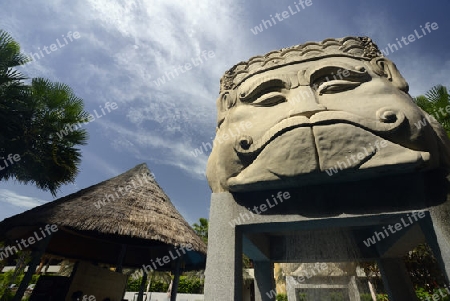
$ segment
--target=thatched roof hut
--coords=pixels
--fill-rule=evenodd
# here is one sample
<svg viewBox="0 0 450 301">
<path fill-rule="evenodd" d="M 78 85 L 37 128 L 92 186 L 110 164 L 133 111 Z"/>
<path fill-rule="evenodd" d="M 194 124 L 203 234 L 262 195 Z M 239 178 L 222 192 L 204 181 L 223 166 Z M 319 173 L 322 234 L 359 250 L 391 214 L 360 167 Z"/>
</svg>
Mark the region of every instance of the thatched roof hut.
<svg viewBox="0 0 450 301">
<path fill-rule="evenodd" d="M 41 233 L 39 228 L 49 224 L 54 224 L 58 226 L 58 231 L 52 234 L 51 240 L 46 250 L 46 254 L 52 254 L 68 258 L 116 264 L 125 245 L 126 250 L 122 266 L 139 267 L 149 262 L 151 258 L 167 255 L 168 250 L 185 245 L 191 246 L 192 251 L 187 253 L 184 259 L 186 269 L 193 268 L 202 268 L 205 262 L 206 246 L 176 209 L 156 181 L 145 164 L 141 164 L 118 176 L 43 205 L 6 219 L 0 223 L 0 240 L 6 239 L 11 242 L 33 236 L 34 232 Z"/>
</svg>

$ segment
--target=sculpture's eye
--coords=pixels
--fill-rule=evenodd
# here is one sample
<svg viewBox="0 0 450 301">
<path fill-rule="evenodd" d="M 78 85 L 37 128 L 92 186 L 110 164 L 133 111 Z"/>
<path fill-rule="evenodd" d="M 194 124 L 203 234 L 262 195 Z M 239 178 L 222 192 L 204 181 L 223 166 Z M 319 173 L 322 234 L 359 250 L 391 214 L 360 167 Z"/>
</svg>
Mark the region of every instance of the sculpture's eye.
<svg viewBox="0 0 450 301">
<path fill-rule="evenodd" d="M 282 102 L 286 102 L 286 99 L 283 93 L 285 91 L 288 89 L 288 85 L 284 81 L 280 79 L 272 79 L 270 80 L 261 82 L 257 84 L 254 88 L 247 91 L 243 91 L 240 95 L 240 99 L 243 103 L 247 103 L 251 105 L 258 106 L 273 106 L 278 104 Z"/>
<path fill-rule="evenodd" d="M 370 76 L 364 67 L 357 67 L 353 70 L 336 67 L 329 66 L 315 71 L 311 74 L 310 83 L 312 88 L 316 90 L 319 95 L 326 94 L 331 94 L 338 93 L 353 89 L 359 86 L 364 82 L 370 80 Z"/>
<path fill-rule="evenodd" d="M 273 106 L 283 102 L 286 102 L 286 99 L 284 95 L 280 92 L 268 92 L 270 93 L 266 93 L 254 101 L 253 100 L 252 105 L 257 106 Z"/>
<path fill-rule="evenodd" d="M 326 94 L 331 94 L 338 93 L 353 89 L 358 86 L 362 84 L 363 83 L 358 81 L 336 80 L 322 80 L 318 82 L 315 82 L 313 86 L 316 87 L 316 91 L 317 91 L 319 95 Z"/>
</svg>

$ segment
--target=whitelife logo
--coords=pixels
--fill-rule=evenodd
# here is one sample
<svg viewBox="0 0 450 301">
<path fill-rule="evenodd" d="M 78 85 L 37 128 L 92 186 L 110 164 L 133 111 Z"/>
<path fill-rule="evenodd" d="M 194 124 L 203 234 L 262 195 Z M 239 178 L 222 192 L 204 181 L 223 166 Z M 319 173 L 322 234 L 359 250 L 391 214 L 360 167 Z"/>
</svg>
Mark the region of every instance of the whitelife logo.
<svg viewBox="0 0 450 301">
<path fill-rule="evenodd" d="M 407 36 L 409 37 L 402 36 L 401 41 L 402 41 L 404 46 L 406 46 L 415 41 L 416 41 L 416 37 L 418 40 L 427 35 L 427 34 L 424 28 L 420 25 L 421 30 L 423 34 L 424 35 L 420 35 L 417 30 L 414 30 L 414 34 L 411 34 Z M 399 50 L 396 44 L 392 44 L 388 43 L 388 47 L 384 48 L 385 49 L 380 49 L 384 56 L 388 56 L 391 52 L 392 53 Z M 428 33 L 431 33 L 430 27 L 432 30 L 436 30 L 439 28 L 437 23 L 435 22 L 432 23 L 428 22 L 425 25 L 426 30 L 427 28 Z M 397 43 L 400 48 L 403 48 L 398 38 L 396 38 Z M 407 38 L 409 42 L 406 41 Z"/>
<path fill-rule="evenodd" d="M 87 122 L 83 123 L 74 124 L 66 126 L 65 128 L 57 133 L 57 136 L 61 139 L 66 136 L 71 132 L 77 130 L 83 126 L 81 125 L 87 124 L 96 120 L 96 116 L 98 119 L 106 115 L 106 114 L 111 112 L 111 110 L 116 110 L 118 107 L 116 103 L 115 102 L 109 103 L 111 102 L 106 102 L 103 108 L 101 105 L 99 106 L 101 110 L 102 114 L 103 115 L 99 115 L 95 108 L 94 112 L 95 116 L 93 114 L 89 114 Z M 104 109 L 106 109 L 108 113 L 106 113 Z"/>
<path fill-rule="evenodd" d="M 2 260 L 8 258 L 8 257 L 13 255 L 18 252 L 24 248 L 28 248 L 31 245 L 53 234 L 53 233 L 58 231 L 58 229 L 57 225 L 48 225 L 48 224 L 44 227 L 44 231 L 41 226 L 39 229 L 40 230 L 40 234 L 42 234 L 42 237 L 39 236 L 38 232 L 34 232 L 33 236 L 29 237 L 26 240 L 21 238 L 20 243 L 17 239 L 16 242 L 17 244 L 14 246 L 8 246 L 0 250 L 0 260 Z"/>
<path fill-rule="evenodd" d="M 205 49 L 203 52 L 196 57 L 191 59 L 193 65 L 192 67 L 191 63 L 187 63 L 183 65 L 179 65 L 178 67 L 174 67 L 172 71 L 166 71 L 164 75 L 161 77 L 157 78 L 157 80 L 152 82 L 158 87 L 161 87 L 159 86 L 166 84 L 166 78 L 168 82 L 169 81 L 192 69 L 193 66 L 199 66 L 208 60 L 208 58 L 211 58 L 215 57 L 215 53 L 212 51 L 208 51 L 208 53 Z M 203 61 L 201 57 L 203 57 L 204 61 Z"/>
<path fill-rule="evenodd" d="M 270 15 L 270 20 L 261 20 L 261 23 L 253 28 L 250 29 L 253 34 L 256 35 L 263 32 L 264 30 L 277 24 L 275 18 L 280 22 L 296 14 L 297 14 L 308 7 L 312 5 L 312 0 L 299 0 L 298 3 L 294 2 L 295 9 L 293 9 L 289 4 L 288 9 L 289 10 L 284 11 L 281 13 L 276 13 L 274 19 L 273 15 Z"/>
<path fill-rule="evenodd" d="M 246 129 L 250 129 L 253 125 L 251 122 L 247 121 L 246 122 L 242 121 L 239 128 L 236 124 L 234 130 L 230 128 L 228 131 L 216 137 L 216 141 L 220 144 L 224 143 L 226 141 L 230 138 L 236 138 L 240 137 L 241 131 L 245 131 Z M 211 142 L 203 142 L 201 146 L 199 148 L 195 148 L 194 151 L 191 151 L 191 154 L 195 157 L 202 154 L 205 152 L 212 150 L 213 146 L 212 142 L 215 140 L 211 137 Z"/>
<path fill-rule="evenodd" d="M 2 167 L 2 162 L 0 162 L 0 171 L 3 170 L 12 165 L 16 162 L 20 161 L 21 159 L 19 154 L 16 154 L 12 155 L 11 153 L 6 157 L 8 158 L 2 158 L 3 160 L 3 165 Z M 9 165 L 8 163 L 7 161 L 9 161 Z"/>
<path fill-rule="evenodd" d="M 151 175 L 143 174 L 142 173 L 141 177 L 137 177 L 133 179 L 130 181 L 132 185 L 118 186 L 120 187 L 116 188 L 115 196 L 112 194 L 105 193 L 105 198 L 102 199 L 98 201 L 94 202 L 94 206 L 98 209 L 100 209 L 104 206 L 105 206 L 109 203 L 118 200 L 126 195 L 132 190 L 142 186 L 153 182 L 155 178 L 153 173 L 149 174 Z M 119 197 L 118 191 L 121 195 Z M 135 179 L 137 183 L 138 181 L 138 184 L 135 183 Z"/>
<path fill-rule="evenodd" d="M 142 267 L 143 271 L 148 274 L 149 273 L 157 270 L 158 266 L 162 267 L 166 264 L 168 264 L 171 260 L 175 260 L 188 252 L 193 250 L 193 248 L 192 244 L 188 243 L 188 244 L 175 248 L 175 253 L 176 251 L 177 255 L 173 254 L 172 251 L 169 251 L 169 255 L 164 256 L 161 258 L 157 257 L 155 261 L 157 262 L 155 263 L 152 258 L 151 263 L 151 265 L 145 265 L 145 263 Z"/>
<path fill-rule="evenodd" d="M 347 165 L 345 162 L 337 161 L 337 163 L 335 166 L 325 170 L 328 175 L 329 176 L 333 176 L 333 175 L 338 173 L 340 168 L 340 170 L 342 170 L 352 166 L 352 164 L 350 160 L 351 159 L 353 160 L 354 164 L 355 164 L 374 154 L 382 148 L 386 147 L 387 145 L 387 140 L 381 139 L 383 140 L 378 140 L 374 143 L 375 147 L 376 148 L 373 147 L 371 143 L 369 143 L 371 151 L 368 151 L 366 147 L 363 147 L 363 151 L 359 152 L 355 155 L 350 155 L 350 159 L 346 155 L 345 157 L 347 160 Z"/>
<path fill-rule="evenodd" d="M 416 127 L 416 128 L 420 130 L 421 128 L 426 126 L 428 124 L 435 123 L 439 122 L 436 120 L 441 117 L 442 117 L 446 118 L 450 113 L 450 105 L 448 105 L 444 108 L 439 108 L 439 110 L 435 110 L 434 114 L 425 114 L 425 117 L 420 120 L 416 123 L 414 123 Z"/>
<path fill-rule="evenodd" d="M 58 37 L 56 40 L 57 44 L 52 44 L 48 47 L 44 45 L 43 49 L 47 55 L 69 44 L 69 43 L 64 35 L 62 35 L 65 44 L 62 44 L 59 39 Z M 39 46 L 38 48 L 38 53 L 30 53 L 30 57 L 34 60 L 38 60 L 44 57 L 45 56 L 43 52 Z M 70 30 L 67 34 L 67 38 L 72 42 L 77 39 L 80 38 L 80 34 L 76 31 L 72 33 Z M 49 49 L 51 50 L 49 53 Z"/>
<path fill-rule="evenodd" d="M 235 226 L 239 225 L 246 220 L 250 220 L 255 217 L 254 213 L 256 214 L 260 214 L 268 210 L 269 209 L 274 207 L 280 203 L 277 202 L 283 203 L 284 200 L 290 199 L 290 197 L 291 197 L 289 192 L 283 192 L 279 191 L 276 198 L 272 194 L 272 198 L 274 202 L 272 204 L 269 198 L 266 199 L 266 203 L 260 204 L 259 206 L 255 206 L 251 209 L 247 208 L 250 212 L 251 216 L 246 213 L 241 213 L 239 217 L 230 221 L 229 222 L 230 226 L 234 228 Z M 259 209 L 260 211 L 257 210 Z"/>
<path fill-rule="evenodd" d="M 425 212 L 421 211 L 422 212 L 412 212 L 411 215 L 407 214 L 408 219 L 410 223 L 405 222 L 404 218 L 401 218 L 401 223 L 397 223 L 393 225 L 389 225 L 387 228 L 390 230 L 389 231 L 384 227 L 385 226 L 382 227 L 384 232 L 379 232 L 375 231 L 373 236 L 368 238 L 362 242 L 367 246 L 365 247 L 371 247 L 369 246 L 374 245 L 378 242 L 387 237 L 389 237 L 389 232 L 393 234 L 403 229 L 403 227 L 407 227 L 414 223 L 415 220 L 415 222 L 419 221 L 418 216 L 420 219 L 425 217 Z M 415 218 L 413 222 L 412 218 Z"/>
</svg>

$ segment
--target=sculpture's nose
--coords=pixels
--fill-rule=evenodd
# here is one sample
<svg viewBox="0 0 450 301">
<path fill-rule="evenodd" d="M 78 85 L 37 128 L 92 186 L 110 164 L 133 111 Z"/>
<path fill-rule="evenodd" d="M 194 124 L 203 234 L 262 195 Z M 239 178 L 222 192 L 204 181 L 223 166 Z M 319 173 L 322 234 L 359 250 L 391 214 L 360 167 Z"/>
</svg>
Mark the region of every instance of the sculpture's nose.
<svg viewBox="0 0 450 301">
<path fill-rule="evenodd" d="M 321 111 L 327 110 L 326 107 L 318 103 L 316 97 L 315 93 L 311 87 L 307 86 L 300 86 L 292 90 L 291 89 L 291 94 L 288 98 L 288 102 L 292 108 L 289 112 L 289 116 L 303 115 L 309 117 L 315 113 Z"/>
</svg>

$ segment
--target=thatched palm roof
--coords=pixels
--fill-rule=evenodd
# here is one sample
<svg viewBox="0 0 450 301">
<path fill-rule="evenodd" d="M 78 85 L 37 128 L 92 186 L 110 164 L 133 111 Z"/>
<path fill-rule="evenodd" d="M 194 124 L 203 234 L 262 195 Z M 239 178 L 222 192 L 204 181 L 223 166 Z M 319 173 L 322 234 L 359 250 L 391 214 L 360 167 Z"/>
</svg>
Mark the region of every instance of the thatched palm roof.
<svg viewBox="0 0 450 301">
<path fill-rule="evenodd" d="M 183 245 L 191 245 L 194 251 L 203 257 L 206 253 L 206 246 L 176 209 L 156 181 L 145 164 L 141 164 L 118 176 L 43 205 L 6 219 L 0 223 L 0 238 L 7 238 L 11 240 L 25 238 L 42 226 L 49 224 L 56 224 L 61 231 L 56 232 L 53 236 L 47 252 L 74 257 L 79 250 L 84 249 L 77 257 L 84 259 L 92 257 L 99 261 L 107 262 L 115 260 L 117 245 L 125 244 L 129 247 L 127 253 L 129 265 L 138 265 L 141 260 L 147 261 L 148 249 L 152 248 L 152 255 L 167 252 L 168 248 Z M 81 246 L 89 242 L 89 247 Z"/>
</svg>

